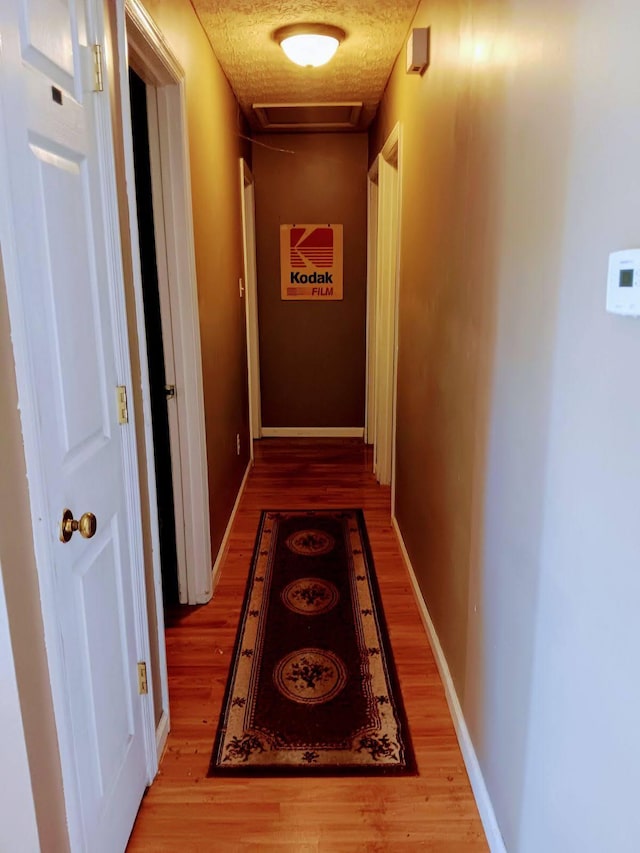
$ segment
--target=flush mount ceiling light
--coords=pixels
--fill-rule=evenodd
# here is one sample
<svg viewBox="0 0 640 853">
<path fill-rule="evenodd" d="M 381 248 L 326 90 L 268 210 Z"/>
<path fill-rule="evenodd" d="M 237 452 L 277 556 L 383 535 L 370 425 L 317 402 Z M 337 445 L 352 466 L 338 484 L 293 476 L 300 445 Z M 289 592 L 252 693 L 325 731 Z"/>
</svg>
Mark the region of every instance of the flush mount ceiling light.
<svg viewBox="0 0 640 853">
<path fill-rule="evenodd" d="M 322 24 L 296 24 L 283 27 L 275 31 L 274 38 L 280 45 L 287 56 L 293 62 L 304 67 L 318 67 L 327 63 L 334 55 L 339 45 L 345 37 L 345 32 L 338 27 Z"/>
</svg>

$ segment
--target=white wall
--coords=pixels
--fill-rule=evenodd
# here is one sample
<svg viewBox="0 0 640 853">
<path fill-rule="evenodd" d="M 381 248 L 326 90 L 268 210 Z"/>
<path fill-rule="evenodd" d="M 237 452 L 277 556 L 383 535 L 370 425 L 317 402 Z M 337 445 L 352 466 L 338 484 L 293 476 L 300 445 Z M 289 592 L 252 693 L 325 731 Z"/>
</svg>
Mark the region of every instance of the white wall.
<svg viewBox="0 0 640 853">
<path fill-rule="evenodd" d="M 413 26 L 431 26 L 431 63 L 423 76 L 406 75 L 399 57 L 371 136 L 373 155 L 397 120 L 402 123 L 404 170 L 398 374 L 397 516 L 403 538 L 440 640 L 508 853 L 631 853 L 640 849 L 640 665 L 640 321 L 609 316 L 605 310 L 608 253 L 640 245 L 640 2 L 633 0 L 421 0 Z"/>
<path fill-rule="evenodd" d="M 527 772 L 519 849 L 588 853 L 640 850 L 640 683 L 639 677 L 640 621 L 640 321 L 612 316 L 604 311 L 607 253 L 640 244 L 640 5 L 632 0 L 582 1 L 576 34 L 575 104 L 569 166 L 555 352 L 546 493 L 531 700 Z"/>
<path fill-rule="evenodd" d="M 518 848 L 529 745 L 528 738 L 535 640 L 538 627 L 537 602 L 547 483 L 548 435 L 561 267 L 574 88 L 572 44 L 574 21 L 552 0 L 516 2 L 501 28 L 492 28 L 486 36 L 493 64 L 501 65 L 504 78 L 501 128 L 494 128 L 501 150 L 495 183 L 500 187 L 495 242 L 495 340 L 490 382 L 489 431 L 483 505 L 476 521 L 480 531 L 479 559 L 470 568 L 467 661 L 463 708 L 507 849 L 515 852 Z M 478 64 L 478 88 L 489 70 Z M 478 33 L 488 33 L 480 23 Z"/>
<path fill-rule="evenodd" d="M 607 260 L 610 251 L 640 245 L 640 5 L 632 0 L 580 0 L 566 5 L 522 0 L 513 4 L 506 41 L 512 51 L 506 76 L 502 210 L 497 289 L 497 323 L 484 512 L 482 564 L 471 571 L 470 626 L 464 708 L 507 849 L 519 853 L 629 853 L 640 849 L 640 752 L 638 656 L 640 636 L 640 320 L 613 317 L 605 312 Z"/>
</svg>

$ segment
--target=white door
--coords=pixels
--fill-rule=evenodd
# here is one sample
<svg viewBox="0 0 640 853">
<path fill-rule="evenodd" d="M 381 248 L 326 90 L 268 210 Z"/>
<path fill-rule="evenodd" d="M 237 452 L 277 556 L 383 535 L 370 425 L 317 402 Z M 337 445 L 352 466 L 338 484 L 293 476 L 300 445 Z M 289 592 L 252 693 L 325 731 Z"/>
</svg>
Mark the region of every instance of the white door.
<svg viewBox="0 0 640 853">
<path fill-rule="evenodd" d="M 113 178 L 108 92 L 93 92 L 92 43 L 101 38 L 101 4 L 91 0 L 2 0 L 0 7 L 0 110 L 1 114 L 0 177 L 3 210 L 0 223 L 21 407 L 47 647 L 72 848 L 97 853 L 123 851 L 149 776 L 146 745 L 150 697 L 138 694 L 137 665 L 147 626 L 136 555 L 139 518 L 135 480 L 135 455 L 128 425 L 120 425 L 116 408 L 116 387 L 126 382 L 128 371 L 117 226 L 111 203 Z M 63 509 L 70 508 L 76 520 L 85 512 L 96 514 L 97 533 L 86 540 L 77 531 L 65 545 L 59 538 Z"/>
</svg>

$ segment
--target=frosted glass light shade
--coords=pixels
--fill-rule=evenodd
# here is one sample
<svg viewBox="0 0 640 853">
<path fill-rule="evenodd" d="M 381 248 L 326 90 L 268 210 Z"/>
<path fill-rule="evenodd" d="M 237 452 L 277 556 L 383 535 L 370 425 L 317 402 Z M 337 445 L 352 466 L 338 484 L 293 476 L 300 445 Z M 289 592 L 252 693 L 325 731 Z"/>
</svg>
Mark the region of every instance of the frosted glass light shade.
<svg viewBox="0 0 640 853">
<path fill-rule="evenodd" d="M 284 39 L 281 43 L 282 48 L 289 59 L 300 66 L 306 66 L 319 67 L 329 62 L 336 52 L 340 42 L 331 36 L 319 35 L 295 35 Z"/>
<path fill-rule="evenodd" d="M 288 27 L 283 27 L 274 34 L 288 58 L 293 62 L 304 67 L 319 67 L 329 62 L 336 52 L 338 47 L 344 36 L 344 32 L 338 28 L 327 25 L 311 25 L 295 25 Z"/>
</svg>

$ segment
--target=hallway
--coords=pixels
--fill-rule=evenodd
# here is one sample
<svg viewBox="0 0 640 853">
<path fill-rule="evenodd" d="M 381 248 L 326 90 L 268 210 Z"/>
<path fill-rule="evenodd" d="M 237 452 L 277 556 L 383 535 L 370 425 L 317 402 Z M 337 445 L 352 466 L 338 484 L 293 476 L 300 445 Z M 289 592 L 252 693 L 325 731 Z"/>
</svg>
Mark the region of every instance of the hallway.
<svg viewBox="0 0 640 853">
<path fill-rule="evenodd" d="M 129 849 L 153 851 L 486 849 L 501 853 L 637 853 L 640 836 L 640 739 L 637 726 L 640 575 L 640 401 L 632 368 L 640 362 L 640 109 L 640 3 L 410 0 L 248 4 L 243 0 L 2 0 L 0 7 L 0 602 L 1 852 L 14 853 L 122 853 L 141 805 Z M 224 780 L 206 779 L 260 509 L 286 505 L 364 507 L 420 772 L 410 779 Z M 129 85 L 130 69 L 144 82 L 162 345 L 146 336 Z M 169 423 L 178 599 L 165 630 L 160 537 L 149 354 Z M 284 29 L 316 22 L 340 31 L 339 48 L 327 68 L 294 67 L 280 47 Z M 257 457 L 236 515 L 236 500 L 252 460 L 253 438 Z"/>
<path fill-rule="evenodd" d="M 424 631 L 390 518 L 390 488 L 378 486 L 371 472 L 371 448 L 354 439 L 267 439 L 255 444 L 255 460 L 233 526 L 218 585 L 212 601 L 204 607 L 176 609 L 168 615 L 166 631 L 172 726 L 158 777 L 143 801 L 128 850 L 174 853 L 178 851 L 292 851 L 296 853 L 409 850 L 484 851 L 487 847 L 433 656 Z M 262 508 L 363 507 L 419 769 L 418 777 L 294 779 L 206 779 L 206 773 L 225 686 L 258 521 Z"/>
</svg>

